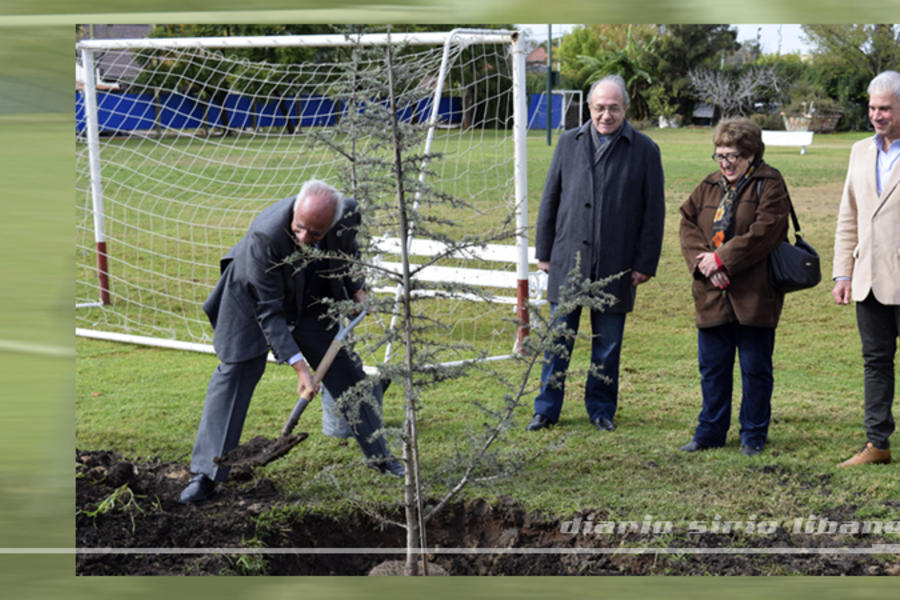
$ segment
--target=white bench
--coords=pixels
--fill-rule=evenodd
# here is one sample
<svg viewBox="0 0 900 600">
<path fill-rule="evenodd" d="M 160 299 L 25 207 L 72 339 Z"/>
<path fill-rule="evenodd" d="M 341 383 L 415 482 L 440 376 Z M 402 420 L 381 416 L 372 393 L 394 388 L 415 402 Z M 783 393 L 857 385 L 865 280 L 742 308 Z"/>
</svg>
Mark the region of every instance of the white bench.
<svg viewBox="0 0 900 600">
<path fill-rule="evenodd" d="M 428 264 L 428 260 L 448 255 L 448 244 L 429 240 L 413 239 L 409 254 L 411 258 L 410 268 L 412 272 L 427 264 L 414 277 L 419 281 L 456 283 L 489 290 L 483 296 L 476 294 L 453 293 L 453 297 L 478 301 L 487 298 L 500 304 L 517 305 L 518 280 L 517 275 L 518 253 L 515 245 L 489 244 L 470 247 L 447 256 L 450 260 L 456 258 L 476 261 L 480 264 L 498 264 L 498 269 L 436 265 Z M 379 237 L 373 240 L 373 251 L 377 253 L 373 263 L 378 266 L 366 276 L 372 285 L 372 290 L 377 293 L 397 294 L 397 286 L 383 276 L 385 269 L 395 275 L 402 274 L 402 264 L 398 262 L 401 251 L 399 238 Z M 326 435 L 342 438 L 350 436 L 350 430 L 343 416 L 335 412 L 335 401 L 324 386 L 322 392 L 322 432 Z M 538 305 L 544 303 L 547 275 L 541 271 L 529 272 L 528 283 L 530 300 Z M 417 296 L 440 297 L 446 294 L 439 290 L 414 290 Z M 528 265 L 536 265 L 533 247 L 528 247 Z M 378 372 L 375 367 L 365 365 L 364 370 L 370 375 Z"/>
<path fill-rule="evenodd" d="M 501 269 L 447 266 L 435 264 L 422 267 L 422 262 L 410 262 L 411 271 L 421 270 L 414 275 L 417 280 L 427 282 L 445 282 L 461 284 L 479 288 L 488 288 L 500 290 L 511 290 L 513 294 L 493 293 L 487 296 L 497 303 L 517 304 L 516 291 L 518 287 L 517 266 L 517 249 L 514 245 L 486 244 L 465 249 L 446 257 L 474 260 L 506 266 Z M 373 240 L 378 256 L 376 263 L 379 268 L 398 274 L 402 273 L 402 264 L 396 261 L 400 254 L 400 240 L 396 238 L 381 237 Z M 430 259 L 448 254 L 448 246 L 442 242 L 413 239 L 409 252 L 410 258 Z M 533 302 L 541 302 L 546 288 L 546 274 L 538 271 L 529 273 L 529 294 Z M 378 284 L 376 272 L 371 275 L 376 282 L 373 288 L 376 292 L 393 293 L 397 288 Z M 528 265 L 537 264 L 533 248 L 528 248 Z M 476 295 L 454 294 L 454 296 L 477 300 L 482 298 Z M 419 291 L 424 295 L 440 295 L 440 292 Z M 385 260 L 382 255 L 397 257 L 393 260 Z"/>
<path fill-rule="evenodd" d="M 801 154 L 805 154 L 807 146 L 812 144 L 813 138 L 813 131 L 788 131 L 762 130 L 762 141 L 767 146 L 801 146 Z"/>
</svg>

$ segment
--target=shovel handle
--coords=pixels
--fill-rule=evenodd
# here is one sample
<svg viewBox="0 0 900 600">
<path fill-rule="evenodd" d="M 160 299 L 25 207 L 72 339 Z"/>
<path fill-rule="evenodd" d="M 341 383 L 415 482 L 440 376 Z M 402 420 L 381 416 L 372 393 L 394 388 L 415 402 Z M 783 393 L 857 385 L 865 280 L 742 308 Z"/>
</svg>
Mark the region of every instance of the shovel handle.
<svg viewBox="0 0 900 600">
<path fill-rule="evenodd" d="M 297 423 L 300 417 L 310 402 L 311 399 L 300 397 L 295 405 L 289 418 L 285 424 L 281 432 L 281 437 L 286 437 L 291 434 Z"/>
<path fill-rule="evenodd" d="M 330 344 L 324 357 L 315 370 L 313 377 L 313 387 L 317 389 L 341 347 L 342 340 L 336 337 Z M 307 398 L 303 397 L 299 398 L 281 432 L 281 437 L 286 437 L 291 434 L 302 414 L 311 401 L 314 396 Z"/>
</svg>

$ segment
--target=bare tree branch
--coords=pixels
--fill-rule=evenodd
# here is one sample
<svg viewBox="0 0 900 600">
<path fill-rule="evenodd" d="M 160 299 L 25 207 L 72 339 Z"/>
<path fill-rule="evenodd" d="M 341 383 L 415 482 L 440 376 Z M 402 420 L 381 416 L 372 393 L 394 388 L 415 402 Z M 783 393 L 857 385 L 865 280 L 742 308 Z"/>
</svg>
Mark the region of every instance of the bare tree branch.
<svg viewBox="0 0 900 600">
<path fill-rule="evenodd" d="M 736 74 L 725 71 L 703 68 L 690 70 L 688 74 L 696 97 L 720 108 L 723 117 L 744 116 L 751 112 L 755 101 L 760 96 L 759 91 L 764 88 L 771 87 L 779 88 L 779 82 L 773 66 L 749 67 Z"/>
</svg>

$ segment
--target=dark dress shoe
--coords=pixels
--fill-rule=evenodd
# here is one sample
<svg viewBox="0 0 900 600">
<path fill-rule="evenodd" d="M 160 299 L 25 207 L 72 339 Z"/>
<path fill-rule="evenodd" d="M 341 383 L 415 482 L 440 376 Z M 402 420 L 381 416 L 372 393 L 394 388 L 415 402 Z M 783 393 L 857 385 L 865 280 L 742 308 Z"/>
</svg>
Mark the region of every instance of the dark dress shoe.
<svg viewBox="0 0 900 600">
<path fill-rule="evenodd" d="M 706 450 L 710 447 L 701 444 L 694 440 L 691 440 L 690 442 L 679 448 L 680 451 L 689 453 Z"/>
<path fill-rule="evenodd" d="M 762 452 L 764 446 L 743 445 L 741 449 L 741 453 L 746 456 L 750 457 L 755 456 Z"/>
<path fill-rule="evenodd" d="M 205 501 L 212 495 L 215 484 L 210 478 L 203 474 L 198 474 L 193 477 L 181 493 L 178 501 L 183 504 L 197 504 Z"/>
<path fill-rule="evenodd" d="M 598 417 L 593 419 L 592 418 L 592 422 L 597 429 L 601 431 L 615 431 L 615 426 L 612 420 L 604 417 Z"/>
<path fill-rule="evenodd" d="M 526 427 L 526 430 L 531 431 L 535 431 L 546 428 L 549 428 L 552 423 L 547 417 L 541 414 L 535 414 L 532 419 Z"/>
<path fill-rule="evenodd" d="M 402 463 L 397 459 L 391 456 L 390 458 L 384 459 L 377 463 L 371 464 L 369 466 L 383 474 L 399 477 L 403 477 L 405 474 L 405 469 Z"/>
</svg>

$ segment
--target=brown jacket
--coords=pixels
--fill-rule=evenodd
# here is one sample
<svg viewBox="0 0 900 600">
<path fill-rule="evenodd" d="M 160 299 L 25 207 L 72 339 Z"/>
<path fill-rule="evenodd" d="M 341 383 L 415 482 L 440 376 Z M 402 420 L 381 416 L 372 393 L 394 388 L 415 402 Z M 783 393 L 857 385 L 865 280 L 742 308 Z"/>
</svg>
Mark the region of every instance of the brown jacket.
<svg viewBox="0 0 900 600">
<path fill-rule="evenodd" d="M 683 255 L 693 278 L 692 290 L 696 312 L 696 323 L 699 328 L 713 327 L 736 321 L 743 325 L 773 328 L 777 326 L 783 304 L 784 295 L 776 291 L 769 285 L 767 275 L 767 256 L 781 241 L 786 240 L 789 210 L 784 180 L 778 171 L 763 162 L 751 176 L 751 180 L 739 198 L 736 210 L 733 236 L 717 250 L 717 255 L 723 264 L 731 282 L 726 290 L 720 290 L 698 271 L 696 255 L 714 250 L 711 242 L 713 218 L 723 194 L 721 185 L 722 175 L 718 171 L 710 175 L 699 184 L 681 207 L 680 241 Z"/>
</svg>

